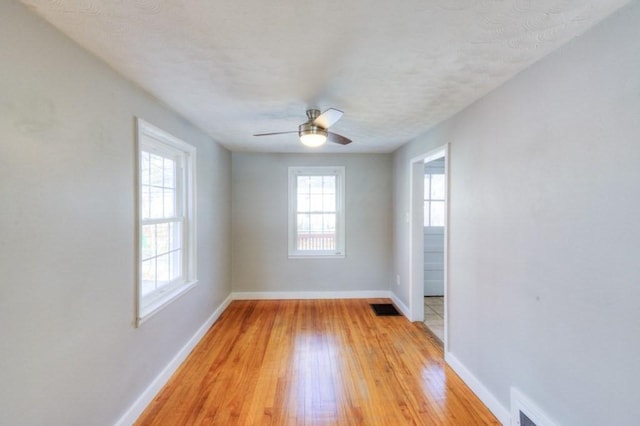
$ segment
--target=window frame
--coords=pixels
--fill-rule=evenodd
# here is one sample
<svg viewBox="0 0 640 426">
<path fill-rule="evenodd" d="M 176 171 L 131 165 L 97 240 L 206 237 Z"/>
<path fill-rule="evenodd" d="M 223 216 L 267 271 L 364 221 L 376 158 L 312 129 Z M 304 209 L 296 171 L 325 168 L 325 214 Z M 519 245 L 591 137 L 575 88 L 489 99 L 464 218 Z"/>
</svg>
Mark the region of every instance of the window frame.
<svg viewBox="0 0 640 426">
<path fill-rule="evenodd" d="M 197 284 L 196 199 L 196 148 L 189 144 L 137 117 L 136 197 L 136 325 L 140 325 L 191 289 Z M 182 265 L 181 276 L 176 280 L 144 296 L 142 294 L 143 226 L 160 223 L 182 223 L 181 236 Z M 142 152 L 151 152 L 166 158 L 176 158 L 180 164 L 176 171 L 176 210 L 173 217 L 143 219 L 141 166 Z"/>
<path fill-rule="evenodd" d="M 345 197 L 346 179 L 344 166 L 311 166 L 301 167 L 293 166 L 288 168 L 289 196 L 288 229 L 288 257 L 291 259 L 308 259 L 313 258 L 332 259 L 346 258 L 345 226 L 346 219 Z M 336 180 L 336 186 L 335 191 L 336 197 L 335 204 L 336 226 L 335 236 L 336 240 L 336 246 L 335 250 L 299 250 L 296 248 L 297 230 L 297 176 L 335 176 Z"/>
</svg>

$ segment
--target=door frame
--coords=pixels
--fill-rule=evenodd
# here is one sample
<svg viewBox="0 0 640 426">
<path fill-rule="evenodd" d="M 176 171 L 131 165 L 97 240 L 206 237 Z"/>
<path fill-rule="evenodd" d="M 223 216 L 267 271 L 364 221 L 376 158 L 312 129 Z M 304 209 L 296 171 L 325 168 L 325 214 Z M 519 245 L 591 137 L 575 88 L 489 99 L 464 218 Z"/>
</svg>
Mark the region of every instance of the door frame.
<svg viewBox="0 0 640 426">
<path fill-rule="evenodd" d="M 444 345 L 446 354 L 448 339 L 448 246 L 450 192 L 449 177 L 449 143 L 412 158 L 409 165 L 410 178 L 409 183 L 409 272 L 410 321 L 424 321 L 424 221 L 423 217 L 424 201 L 424 163 L 444 157 L 445 161 L 445 215 L 444 238 Z"/>
</svg>

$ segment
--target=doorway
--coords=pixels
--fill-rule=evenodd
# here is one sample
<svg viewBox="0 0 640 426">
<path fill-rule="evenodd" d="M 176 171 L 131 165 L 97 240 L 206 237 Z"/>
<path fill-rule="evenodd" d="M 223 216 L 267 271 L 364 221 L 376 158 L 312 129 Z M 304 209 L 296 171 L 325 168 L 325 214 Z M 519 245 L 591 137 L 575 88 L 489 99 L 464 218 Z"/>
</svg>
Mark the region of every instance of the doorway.
<svg viewBox="0 0 640 426">
<path fill-rule="evenodd" d="M 444 244 L 446 188 L 445 183 L 445 156 L 424 162 L 423 212 L 424 238 L 424 272 L 423 276 L 424 288 L 424 323 L 430 330 L 434 334 L 442 341 L 444 340 Z"/>
<path fill-rule="evenodd" d="M 423 322 L 442 342 L 447 351 L 447 256 L 448 180 L 448 144 L 435 150 L 423 154 L 412 159 L 410 165 L 410 257 L 410 300 L 411 320 Z"/>
</svg>

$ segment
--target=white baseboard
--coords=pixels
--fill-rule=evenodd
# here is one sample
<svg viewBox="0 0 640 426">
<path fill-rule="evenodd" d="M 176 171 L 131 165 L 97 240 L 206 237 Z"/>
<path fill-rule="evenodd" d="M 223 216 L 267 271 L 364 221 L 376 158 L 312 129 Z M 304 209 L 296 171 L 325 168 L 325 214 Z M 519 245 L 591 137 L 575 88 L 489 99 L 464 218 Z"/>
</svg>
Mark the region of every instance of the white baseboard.
<svg viewBox="0 0 640 426">
<path fill-rule="evenodd" d="M 231 295 L 229 295 L 181 349 L 169 363 L 143 392 L 119 420 L 114 424 L 117 426 L 128 426 L 133 424 L 151 402 L 158 393 L 202 338 L 233 300 Z"/>
<path fill-rule="evenodd" d="M 514 387 L 511 387 L 511 417 L 513 426 L 517 426 L 521 425 L 520 418 L 520 412 L 524 413 L 529 419 L 537 425 L 544 426 L 555 426 L 558 424 L 553 420 L 534 402 L 526 396 L 518 389 Z"/>
<path fill-rule="evenodd" d="M 445 361 L 465 383 L 491 411 L 503 425 L 511 425 L 511 418 L 510 411 L 502 405 L 492 393 L 483 385 L 481 381 L 470 372 L 454 355 L 449 352 L 445 353 Z"/>
<path fill-rule="evenodd" d="M 393 302 L 400 310 L 405 317 L 409 319 L 410 317 L 410 311 L 408 307 L 399 299 L 395 293 L 391 292 L 390 291 L 390 296 Z"/>
<path fill-rule="evenodd" d="M 366 298 L 391 298 L 391 293 L 385 289 L 380 291 L 327 291 L 309 292 L 305 291 L 299 292 L 237 292 L 232 293 L 233 300 L 281 300 L 304 299 L 343 299 Z"/>
</svg>

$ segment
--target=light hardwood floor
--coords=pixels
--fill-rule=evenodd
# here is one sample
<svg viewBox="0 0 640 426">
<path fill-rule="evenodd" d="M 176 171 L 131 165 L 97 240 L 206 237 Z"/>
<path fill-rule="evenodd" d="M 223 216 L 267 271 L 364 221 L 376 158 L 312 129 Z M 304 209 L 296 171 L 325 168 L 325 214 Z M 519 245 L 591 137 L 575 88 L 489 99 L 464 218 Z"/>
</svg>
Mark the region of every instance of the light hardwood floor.
<svg viewBox="0 0 640 426">
<path fill-rule="evenodd" d="M 137 425 L 190 425 L 194 424 L 239 425 L 412 425 L 473 425 L 500 424 L 497 420 L 451 369 L 444 364 L 442 350 L 421 328 L 402 317 L 376 317 L 368 304 L 389 302 L 385 299 L 352 300 L 234 301 L 222 315 L 138 420 Z"/>
</svg>

